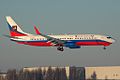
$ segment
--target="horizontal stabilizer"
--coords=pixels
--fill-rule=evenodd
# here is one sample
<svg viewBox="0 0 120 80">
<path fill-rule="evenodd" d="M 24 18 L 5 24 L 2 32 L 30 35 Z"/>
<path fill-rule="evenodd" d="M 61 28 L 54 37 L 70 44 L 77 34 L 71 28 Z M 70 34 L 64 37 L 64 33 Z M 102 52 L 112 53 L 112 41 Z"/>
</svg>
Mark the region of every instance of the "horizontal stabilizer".
<svg viewBox="0 0 120 80">
<path fill-rule="evenodd" d="M 2 35 L 8 38 L 20 39 L 22 38 L 12 36 L 6 35 Z"/>
</svg>

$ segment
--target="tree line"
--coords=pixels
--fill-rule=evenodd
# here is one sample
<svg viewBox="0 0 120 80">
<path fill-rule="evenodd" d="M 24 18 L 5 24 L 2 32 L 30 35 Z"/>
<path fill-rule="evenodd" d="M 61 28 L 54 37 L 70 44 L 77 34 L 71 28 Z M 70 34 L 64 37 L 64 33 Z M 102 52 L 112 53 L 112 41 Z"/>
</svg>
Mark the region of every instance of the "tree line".
<svg viewBox="0 0 120 80">
<path fill-rule="evenodd" d="M 5 78 L 0 78 L 0 80 L 85 80 L 85 73 L 84 68 L 81 68 L 71 67 L 69 71 L 69 76 L 67 76 L 66 71 L 66 69 L 65 68 L 61 68 L 57 67 L 55 69 L 51 69 L 53 68 L 49 66 L 48 69 L 49 70 L 44 69 L 42 70 L 41 66 L 39 69 L 30 71 L 28 70 L 24 70 L 22 69 L 18 71 L 15 69 L 9 69 L 7 72 L 7 74 Z"/>
</svg>

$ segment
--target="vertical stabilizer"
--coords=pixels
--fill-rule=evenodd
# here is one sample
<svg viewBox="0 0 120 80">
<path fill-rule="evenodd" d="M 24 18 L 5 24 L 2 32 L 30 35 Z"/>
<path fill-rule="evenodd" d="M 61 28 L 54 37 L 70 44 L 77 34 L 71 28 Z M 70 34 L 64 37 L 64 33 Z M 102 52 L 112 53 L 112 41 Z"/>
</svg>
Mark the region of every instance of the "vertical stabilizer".
<svg viewBox="0 0 120 80">
<path fill-rule="evenodd" d="M 15 22 L 10 16 L 6 16 L 7 23 L 10 30 L 10 35 L 13 36 L 25 36 L 28 35 L 24 32 L 22 30 Z"/>
</svg>

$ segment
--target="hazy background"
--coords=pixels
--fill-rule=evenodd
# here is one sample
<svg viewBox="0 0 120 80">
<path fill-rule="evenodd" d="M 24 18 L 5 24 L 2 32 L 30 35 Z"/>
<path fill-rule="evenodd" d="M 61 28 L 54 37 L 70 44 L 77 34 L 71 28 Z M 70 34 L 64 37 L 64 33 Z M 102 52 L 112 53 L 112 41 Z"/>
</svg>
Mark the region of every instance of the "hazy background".
<svg viewBox="0 0 120 80">
<path fill-rule="evenodd" d="M 18 69 L 23 67 L 42 66 L 65 66 L 69 65 L 71 66 L 73 65 L 82 67 L 83 66 L 103 66 L 120 65 L 120 12 L 120 0 L 0 0 L 0 69 L 2 70 L 6 70 L 9 68 L 16 68 Z M 92 33 L 96 34 L 109 35 L 118 40 L 112 45 L 107 48 L 107 50 L 103 50 L 103 47 L 83 47 L 80 49 L 71 50 L 66 48 L 64 52 L 60 52 L 55 49 L 57 48 L 55 48 L 33 47 L 25 45 L 19 45 L 15 42 L 11 42 L 9 39 L 2 36 L 4 34 L 9 34 L 9 31 L 8 26 L 6 23 L 5 16 L 12 16 L 15 20 L 17 23 L 21 25 L 23 30 L 27 32 L 33 33 L 35 34 L 33 27 L 33 23 L 34 24 L 40 28 L 41 32 L 46 33 L 44 34 L 51 33 L 57 34 L 70 33 Z"/>
</svg>

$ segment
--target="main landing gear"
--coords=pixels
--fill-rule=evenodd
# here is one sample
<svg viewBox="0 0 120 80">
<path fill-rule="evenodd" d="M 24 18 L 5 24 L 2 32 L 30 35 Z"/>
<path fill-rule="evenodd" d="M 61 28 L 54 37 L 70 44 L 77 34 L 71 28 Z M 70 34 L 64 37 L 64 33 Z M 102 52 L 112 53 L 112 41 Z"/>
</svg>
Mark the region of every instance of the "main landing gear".
<svg viewBox="0 0 120 80">
<path fill-rule="evenodd" d="M 63 46 L 59 46 L 57 49 L 57 50 L 61 51 L 65 51 L 64 50 Z"/>
</svg>

